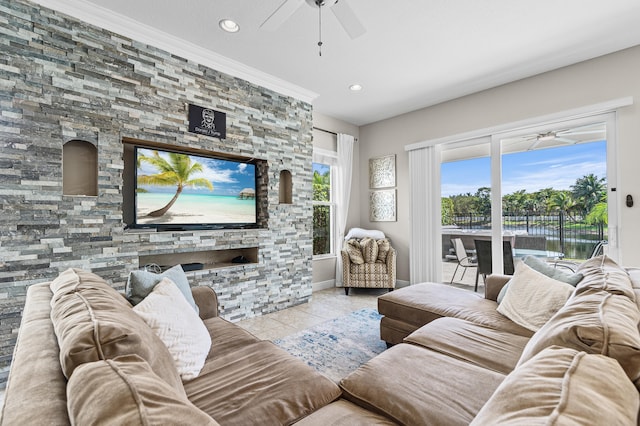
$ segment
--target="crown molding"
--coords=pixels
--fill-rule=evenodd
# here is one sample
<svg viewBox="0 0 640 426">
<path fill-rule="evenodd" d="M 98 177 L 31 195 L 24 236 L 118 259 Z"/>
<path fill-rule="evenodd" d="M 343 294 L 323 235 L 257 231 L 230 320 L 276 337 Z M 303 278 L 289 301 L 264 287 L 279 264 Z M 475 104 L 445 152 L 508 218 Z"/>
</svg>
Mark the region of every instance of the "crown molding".
<svg viewBox="0 0 640 426">
<path fill-rule="evenodd" d="M 32 0 L 37 4 L 52 9 L 88 23 L 145 44 L 159 48 L 186 59 L 288 96 L 310 103 L 319 96 L 316 93 L 254 68 L 201 47 L 112 11 L 105 8 L 83 0 Z"/>
</svg>

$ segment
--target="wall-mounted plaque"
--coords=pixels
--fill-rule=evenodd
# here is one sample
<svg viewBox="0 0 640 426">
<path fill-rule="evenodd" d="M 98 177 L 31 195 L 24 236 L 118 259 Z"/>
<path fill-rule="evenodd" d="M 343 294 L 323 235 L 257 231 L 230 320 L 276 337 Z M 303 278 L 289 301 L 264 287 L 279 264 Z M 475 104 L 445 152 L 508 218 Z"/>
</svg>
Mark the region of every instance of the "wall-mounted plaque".
<svg viewBox="0 0 640 426">
<path fill-rule="evenodd" d="M 369 173 L 370 189 L 395 187 L 396 181 L 395 154 L 383 156 L 384 157 L 373 158 L 369 160 Z"/>
<path fill-rule="evenodd" d="M 188 104 L 188 132 L 215 137 L 222 139 L 226 138 L 226 114 L 215 110 L 191 104 Z"/>
<path fill-rule="evenodd" d="M 396 221 L 396 190 L 394 189 L 387 190 L 371 191 L 370 194 L 370 222 L 392 221 Z"/>
</svg>

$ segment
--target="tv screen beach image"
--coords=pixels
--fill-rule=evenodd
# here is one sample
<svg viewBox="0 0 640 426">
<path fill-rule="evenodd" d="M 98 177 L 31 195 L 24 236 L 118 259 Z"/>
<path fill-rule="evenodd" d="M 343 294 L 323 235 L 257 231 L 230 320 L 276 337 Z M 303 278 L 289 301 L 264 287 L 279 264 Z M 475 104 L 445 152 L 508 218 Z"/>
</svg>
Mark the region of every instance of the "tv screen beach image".
<svg viewBox="0 0 640 426">
<path fill-rule="evenodd" d="M 236 161 L 212 158 L 189 154 L 142 148 L 137 148 L 136 153 L 137 168 L 136 173 L 136 225 L 158 225 L 255 224 L 256 218 L 255 165 Z"/>
</svg>

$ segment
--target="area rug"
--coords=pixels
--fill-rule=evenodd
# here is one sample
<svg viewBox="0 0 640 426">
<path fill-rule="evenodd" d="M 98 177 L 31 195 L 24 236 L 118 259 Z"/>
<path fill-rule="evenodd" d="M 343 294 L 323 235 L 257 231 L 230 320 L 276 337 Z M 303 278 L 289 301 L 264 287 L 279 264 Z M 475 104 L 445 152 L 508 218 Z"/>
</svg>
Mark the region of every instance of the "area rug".
<svg viewBox="0 0 640 426">
<path fill-rule="evenodd" d="M 305 362 L 318 371 L 337 382 L 364 363 L 386 349 L 386 343 L 379 338 L 380 322 L 381 315 L 374 309 L 362 309 L 312 327 L 281 339 L 275 340 L 274 343 Z"/>
</svg>

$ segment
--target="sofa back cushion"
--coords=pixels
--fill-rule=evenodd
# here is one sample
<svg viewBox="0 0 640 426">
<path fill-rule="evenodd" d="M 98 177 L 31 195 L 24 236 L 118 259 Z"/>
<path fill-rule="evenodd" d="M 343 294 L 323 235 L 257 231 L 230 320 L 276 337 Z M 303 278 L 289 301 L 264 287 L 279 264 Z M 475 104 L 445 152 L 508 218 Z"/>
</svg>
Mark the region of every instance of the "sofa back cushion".
<svg viewBox="0 0 640 426">
<path fill-rule="evenodd" d="M 219 425 L 213 419 L 192 404 L 185 395 L 178 392 L 157 376 L 145 361 L 136 355 L 127 355 L 108 360 L 86 363 L 78 367 L 69 381 L 67 388 L 69 416 L 72 424 L 83 425 L 98 424 L 131 425 L 135 424 L 148 425 L 170 425 L 174 424 L 197 425 Z"/>
<path fill-rule="evenodd" d="M 64 375 L 69 379 L 79 365 L 100 360 L 112 359 L 121 355 L 136 354 L 149 363 L 154 372 L 166 381 L 172 387 L 184 395 L 184 389 L 180 378 L 168 349 L 140 317 L 134 313 L 131 306 L 126 299 L 95 274 L 77 269 L 67 269 L 49 285 L 54 294 L 51 300 L 51 318 L 60 349 L 60 362 Z"/>
<path fill-rule="evenodd" d="M 590 289 L 600 289 L 615 294 L 624 295 L 634 302 L 636 301 L 636 296 L 628 272 L 607 256 L 603 255 L 588 260 L 580 265 L 575 273 L 581 273 L 585 277 L 577 284 L 576 289 L 577 294 Z"/>
<path fill-rule="evenodd" d="M 615 360 L 604 356 L 590 354 L 567 348 L 552 347 L 544 350 L 509 374 L 473 420 L 470 425 L 529 424 L 560 424 L 627 425 L 636 424 L 639 406 L 638 392 Z"/>
<path fill-rule="evenodd" d="M 518 365 L 521 365 L 549 346 L 556 345 L 571 348 L 593 354 L 600 354 L 616 359 L 633 382 L 640 387 L 640 334 L 637 327 L 640 320 L 640 313 L 635 303 L 625 296 L 591 288 L 571 297 L 567 304 L 536 333 L 527 344 L 522 354 Z"/>
</svg>

